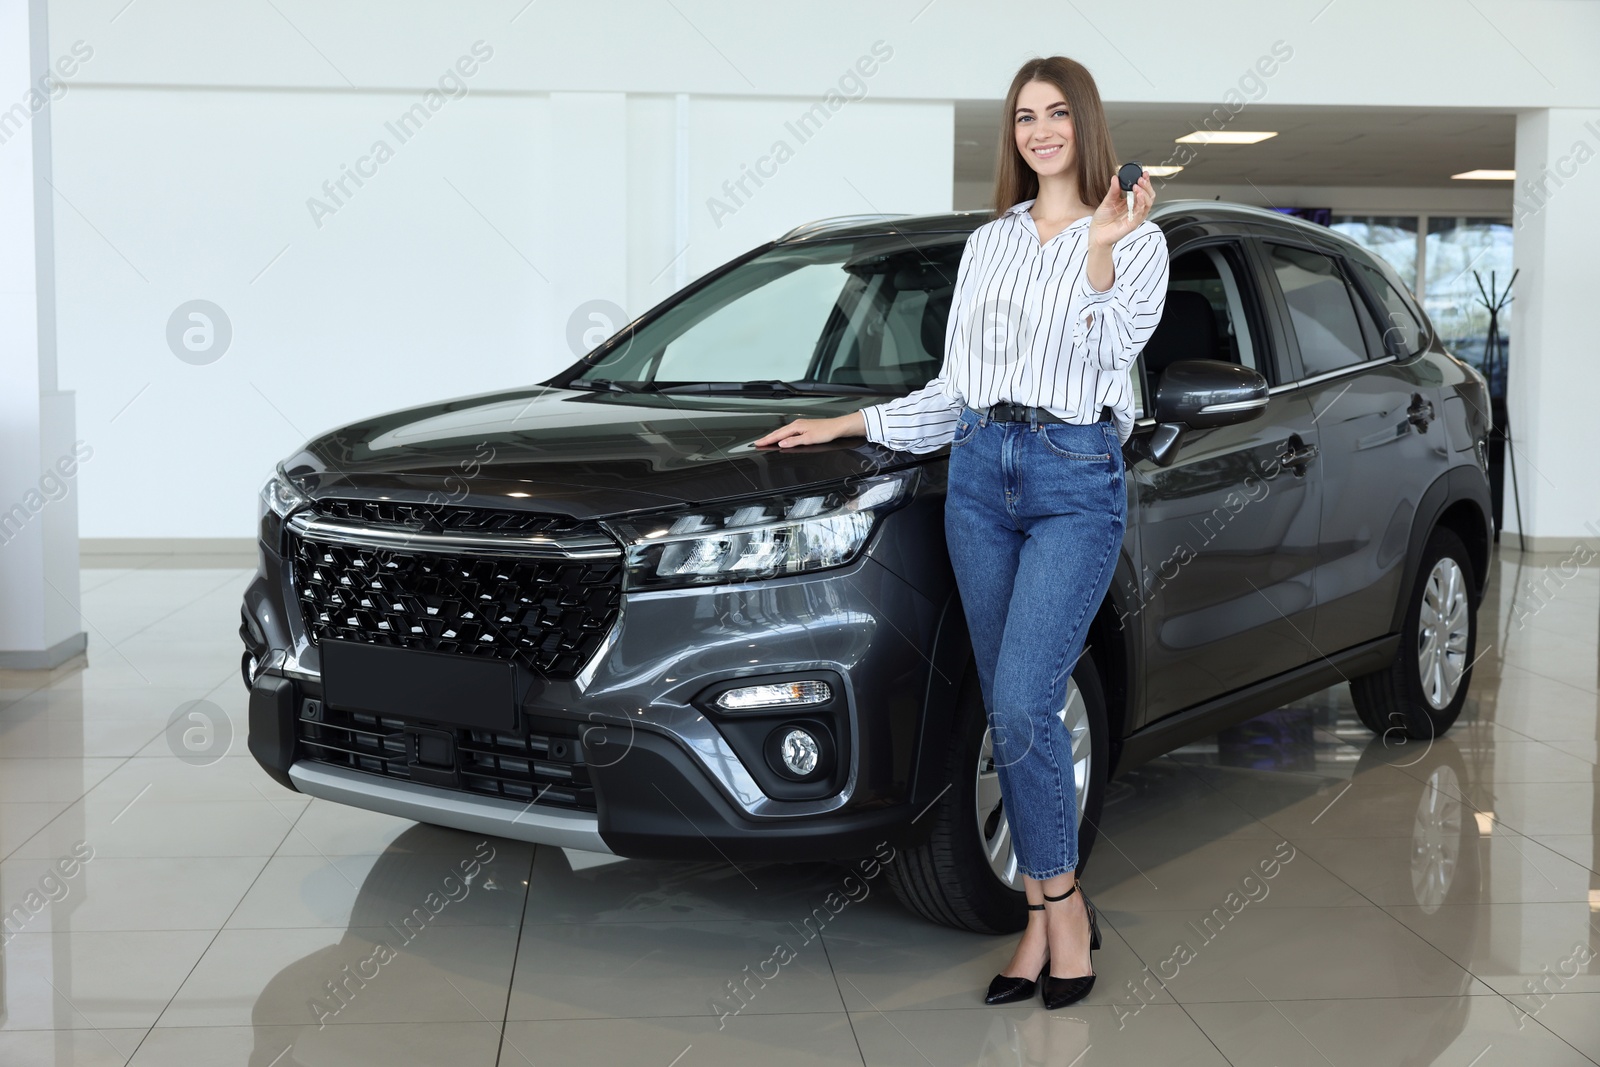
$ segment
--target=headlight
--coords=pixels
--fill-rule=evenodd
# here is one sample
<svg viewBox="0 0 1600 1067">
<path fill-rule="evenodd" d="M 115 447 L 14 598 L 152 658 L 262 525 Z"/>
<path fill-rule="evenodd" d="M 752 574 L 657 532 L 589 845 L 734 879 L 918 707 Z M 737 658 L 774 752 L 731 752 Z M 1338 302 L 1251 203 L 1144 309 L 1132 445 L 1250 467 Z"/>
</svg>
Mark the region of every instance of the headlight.
<svg viewBox="0 0 1600 1067">
<path fill-rule="evenodd" d="M 287 517 L 289 513 L 308 502 L 308 497 L 292 484 L 281 467 L 263 487 L 260 493 L 260 513 L 263 518 L 269 510 L 280 519 Z"/>
<path fill-rule="evenodd" d="M 863 548 L 881 516 L 903 504 L 910 496 L 914 470 L 867 478 L 845 486 L 732 503 L 688 512 L 675 512 L 614 523 L 626 546 L 626 588 L 656 588 L 761 579 L 849 564 Z"/>
<path fill-rule="evenodd" d="M 262 543 L 276 552 L 281 550 L 281 535 L 283 521 L 290 513 L 308 503 L 309 499 L 291 483 L 281 467 L 262 488 L 258 497 L 258 537 Z"/>
</svg>

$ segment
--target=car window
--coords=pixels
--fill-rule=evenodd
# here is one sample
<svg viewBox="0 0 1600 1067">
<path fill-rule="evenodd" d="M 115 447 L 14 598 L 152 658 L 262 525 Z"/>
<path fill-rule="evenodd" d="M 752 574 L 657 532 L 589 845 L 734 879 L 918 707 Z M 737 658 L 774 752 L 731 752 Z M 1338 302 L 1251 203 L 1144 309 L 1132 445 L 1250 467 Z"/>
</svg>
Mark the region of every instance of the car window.
<svg viewBox="0 0 1600 1067">
<path fill-rule="evenodd" d="M 1424 331 L 1409 305 L 1395 289 L 1381 271 L 1370 265 L 1357 261 L 1356 267 L 1368 286 L 1378 298 L 1383 307 L 1384 322 L 1380 324 L 1383 330 L 1384 351 L 1403 356 L 1413 355 L 1421 350 Z"/>
<path fill-rule="evenodd" d="M 831 266 L 811 263 L 768 281 L 714 315 L 703 319 L 666 344 L 656 370 L 656 379 L 667 381 L 735 381 L 743 379 L 796 379 L 804 376 L 818 338 L 848 276 Z"/>
<path fill-rule="evenodd" d="M 817 345 L 817 364 L 812 370 L 816 380 L 832 384 L 863 385 L 893 388 L 920 375 L 924 382 L 937 374 L 943 362 L 945 329 L 959 266 L 960 246 L 947 245 L 922 252 L 903 250 L 889 261 L 854 271 L 826 331 Z"/>
<path fill-rule="evenodd" d="M 1324 254 L 1295 246 L 1266 242 L 1268 259 L 1288 307 L 1291 327 L 1298 342 L 1304 377 L 1310 377 L 1364 362 L 1368 354 L 1354 296 L 1333 260 Z"/>
<path fill-rule="evenodd" d="M 1145 377 L 1151 390 L 1158 386 L 1160 374 L 1173 362 L 1184 359 L 1216 359 L 1262 371 L 1262 349 L 1252 333 L 1246 307 L 1249 296 L 1237 247 L 1229 244 L 1212 244 L 1180 251 L 1170 260 L 1168 289 L 1161 322 L 1141 353 L 1140 365 L 1145 374 L 1132 376 L 1139 393 L 1139 410 L 1144 410 Z"/>
<path fill-rule="evenodd" d="M 1260 370 L 1244 307 L 1238 274 L 1223 247 L 1212 245 L 1186 252 L 1172 260 L 1170 290 L 1181 289 L 1196 292 L 1204 296 L 1213 309 L 1219 353 L 1213 357 Z"/>
<path fill-rule="evenodd" d="M 621 383 L 735 383 L 762 380 L 869 388 L 891 394 L 917 389 L 937 374 L 944 358 L 944 333 L 966 233 L 879 235 L 778 245 L 724 271 L 615 343 L 584 372 L 586 376 Z"/>
</svg>

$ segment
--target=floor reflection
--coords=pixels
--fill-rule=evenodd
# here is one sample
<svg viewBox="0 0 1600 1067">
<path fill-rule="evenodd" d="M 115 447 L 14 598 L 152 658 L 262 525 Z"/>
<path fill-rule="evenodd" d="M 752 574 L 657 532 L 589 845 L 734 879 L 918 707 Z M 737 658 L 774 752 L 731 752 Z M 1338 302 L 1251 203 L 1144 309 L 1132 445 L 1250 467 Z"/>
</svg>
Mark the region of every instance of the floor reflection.
<svg viewBox="0 0 1600 1067">
<path fill-rule="evenodd" d="M 908 915 L 879 876 L 837 913 L 817 909 L 848 873 L 834 866 L 622 861 L 415 825 L 294 795 L 267 780 L 238 744 L 199 764 L 177 759 L 165 736 L 173 709 L 208 700 L 242 736 L 246 708 L 237 679 L 237 597 L 244 570 L 86 570 L 82 608 L 105 644 L 89 661 L 43 676 L 0 673 L 0 1065 L 345 1065 L 573 1063 L 970 1064 L 1600 1063 L 1600 768 L 1600 565 L 1531 593 L 1556 558 L 1501 561 L 1479 620 L 1479 661 L 1462 720 L 1430 743 L 1376 738 L 1358 721 L 1345 686 L 1334 686 L 1144 765 L 1112 782 L 1085 884 L 1101 912 L 1100 984 L 1068 1012 L 982 1007 L 980 992 L 1009 955 L 1012 942 L 934 926 Z M 794 956 L 765 984 L 749 980 L 782 943 Z"/>
</svg>

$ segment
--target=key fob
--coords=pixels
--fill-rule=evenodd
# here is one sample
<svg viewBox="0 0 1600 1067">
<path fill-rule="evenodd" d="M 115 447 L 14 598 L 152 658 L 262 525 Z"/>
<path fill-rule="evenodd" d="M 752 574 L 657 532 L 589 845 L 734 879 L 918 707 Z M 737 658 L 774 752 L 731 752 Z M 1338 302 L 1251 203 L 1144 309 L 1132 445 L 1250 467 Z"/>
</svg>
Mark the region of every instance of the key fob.
<svg viewBox="0 0 1600 1067">
<path fill-rule="evenodd" d="M 1127 218 L 1131 220 L 1133 215 L 1133 208 L 1135 199 L 1133 189 L 1145 172 L 1141 164 L 1135 161 L 1124 164 L 1117 172 L 1117 176 L 1120 187 L 1125 195 L 1127 207 Z"/>
</svg>

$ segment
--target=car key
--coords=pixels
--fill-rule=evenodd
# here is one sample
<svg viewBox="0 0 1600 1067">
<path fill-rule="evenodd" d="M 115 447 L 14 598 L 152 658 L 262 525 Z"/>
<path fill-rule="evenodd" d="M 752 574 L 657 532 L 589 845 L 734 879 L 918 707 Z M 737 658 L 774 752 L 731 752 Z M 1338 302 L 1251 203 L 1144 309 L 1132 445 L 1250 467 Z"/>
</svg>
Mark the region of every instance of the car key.
<svg viewBox="0 0 1600 1067">
<path fill-rule="evenodd" d="M 1144 173 L 1142 164 L 1135 162 L 1130 162 L 1123 165 L 1119 170 L 1117 175 L 1121 188 L 1125 194 L 1127 207 L 1127 219 L 1132 220 L 1135 197 L 1133 189 Z"/>
</svg>

